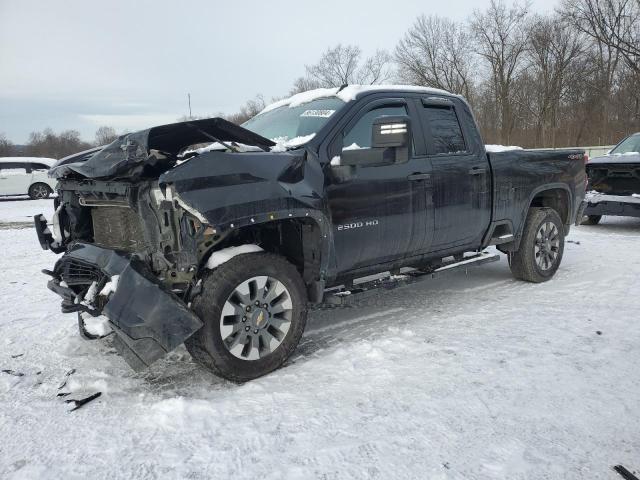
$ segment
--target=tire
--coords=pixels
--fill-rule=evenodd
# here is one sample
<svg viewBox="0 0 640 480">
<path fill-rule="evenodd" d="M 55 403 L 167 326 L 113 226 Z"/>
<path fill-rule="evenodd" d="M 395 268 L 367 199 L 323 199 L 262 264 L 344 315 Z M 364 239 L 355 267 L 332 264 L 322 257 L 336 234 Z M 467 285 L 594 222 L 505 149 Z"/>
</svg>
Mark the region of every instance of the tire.
<svg viewBox="0 0 640 480">
<path fill-rule="evenodd" d="M 509 264 L 512 273 L 515 278 L 536 283 L 544 282 L 552 278 L 558 269 L 562 259 L 564 248 L 564 226 L 557 212 L 550 208 L 531 208 L 528 213 L 521 242 L 518 251 L 511 253 Z"/>
<path fill-rule="evenodd" d="M 585 225 L 597 225 L 601 220 L 602 216 L 600 215 L 590 215 L 585 217 L 580 224 Z"/>
<path fill-rule="evenodd" d="M 36 183 L 31 185 L 28 192 L 29 197 L 34 200 L 40 199 L 44 199 L 48 198 L 51 194 L 52 190 L 50 186 L 44 183 Z"/>
<path fill-rule="evenodd" d="M 219 376 L 235 382 L 243 382 L 257 378 L 271 372 L 281 366 L 295 350 L 305 329 L 307 315 L 307 302 L 305 286 L 296 268 L 281 256 L 263 252 L 238 255 L 215 269 L 206 272 L 202 279 L 202 291 L 192 300 L 192 308 L 204 323 L 201 329 L 184 342 L 195 361 Z M 265 302 L 256 307 L 256 300 Z"/>
</svg>

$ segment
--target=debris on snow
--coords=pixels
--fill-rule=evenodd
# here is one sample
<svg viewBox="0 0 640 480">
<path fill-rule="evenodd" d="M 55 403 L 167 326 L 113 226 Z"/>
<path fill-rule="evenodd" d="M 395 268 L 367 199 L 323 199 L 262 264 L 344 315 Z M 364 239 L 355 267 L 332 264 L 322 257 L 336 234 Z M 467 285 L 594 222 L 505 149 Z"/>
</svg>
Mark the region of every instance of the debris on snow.
<svg viewBox="0 0 640 480">
<path fill-rule="evenodd" d="M 65 387 L 67 383 L 70 376 L 75 373 L 76 370 L 75 369 L 71 369 L 65 373 L 65 377 L 62 382 L 58 387 L 58 390 L 60 390 Z"/>
<path fill-rule="evenodd" d="M 24 355 L 23 353 L 19 353 L 21 354 L 11 355 L 12 360 L 13 359 L 18 358 Z"/>
<path fill-rule="evenodd" d="M 17 372 L 13 370 L 7 369 L 3 369 L 2 372 L 13 376 L 20 377 L 24 376 L 25 374 L 21 372 Z"/>
<path fill-rule="evenodd" d="M 640 480 L 639 478 L 623 466 L 621 465 L 617 465 L 611 468 L 619 474 L 626 480 Z"/>
<path fill-rule="evenodd" d="M 68 412 L 72 412 L 81 408 L 88 403 L 96 399 L 102 395 L 102 392 L 98 392 L 94 394 L 80 400 L 72 399 L 65 400 L 65 403 L 74 403 L 74 407 Z"/>
</svg>

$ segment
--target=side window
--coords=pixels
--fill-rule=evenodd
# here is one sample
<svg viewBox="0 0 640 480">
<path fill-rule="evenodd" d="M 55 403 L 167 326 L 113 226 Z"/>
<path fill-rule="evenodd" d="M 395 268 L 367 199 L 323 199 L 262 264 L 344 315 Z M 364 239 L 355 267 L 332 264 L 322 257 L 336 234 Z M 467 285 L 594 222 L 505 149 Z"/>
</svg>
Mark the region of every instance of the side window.
<svg viewBox="0 0 640 480">
<path fill-rule="evenodd" d="M 433 140 L 433 149 L 435 154 L 448 154 L 461 153 L 467 150 L 465 142 L 455 110 L 451 107 L 429 106 L 423 106 L 423 117 L 426 121 L 430 129 Z"/>
<path fill-rule="evenodd" d="M 381 116 L 388 115 L 408 115 L 407 110 L 405 106 L 387 106 L 373 109 L 363 115 L 350 130 L 345 135 L 343 141 L 343 150 L 363 148 L 371 148 L 373 120 Z"/>
<path fill-rule="evenodd" d="M 26 165 L 23 163 L 4 163 L 0 165 L 0 172 L 3 176 L 14 175 L 23 175 L 27 173 Z"/>
<path fill-rule="evenodd" d="M 34 163 L 30 165 L 32 165 L 32 169 L 34 170 L 41 171 L 39 170 L 48 171 L 50 167 L 44 164 Z"/>
</svg>

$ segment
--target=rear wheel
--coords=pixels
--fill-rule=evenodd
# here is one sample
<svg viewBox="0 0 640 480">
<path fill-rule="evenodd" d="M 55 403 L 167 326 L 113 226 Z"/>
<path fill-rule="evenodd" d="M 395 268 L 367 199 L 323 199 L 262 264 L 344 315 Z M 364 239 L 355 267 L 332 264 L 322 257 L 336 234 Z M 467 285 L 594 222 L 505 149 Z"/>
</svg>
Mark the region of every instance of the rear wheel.
<svg viewBox="0 0 640 480">
<path fill-rule="evenodd" d="M 268 253 L 252 253 L 237 256 L 213 270 L 207 272 L 202 280 L 202 292 L 193 299 L 192 308 L 204 323 L 203 327 L 185 342 L 186 347 L 196 361 L 214 373 L 232 381 L 243 382 L 265 375 L 281 366 L 294 351 L 305 328 L 307 313 L 306 297 L 304 285 L 296 268 L 282 257 Z"/>
<path fill-rule="evenodd" d="M 581 224 L 586 225 L 597 225 L 600 221 L 602 217 L 601 215 L 588 215 L 590 216 L 586 216 L 582 221 Z"/>
<path fill-rule="evenodd" d="M 28 194 L 31 199 L 45 199 L 49 197 L 53 190 L 47 184 L 41 183 L 34 183 L 29 189 Z"/>
<path fill-rule="evenodd" d="M 557 212 L 550 208 L 531 208 L 528 213 L 519 250 L 510 254 L 510 268 L 515 278 L 537 283 L 546 281 L 553 277 L 561 262 L 564 248 L 564 226 Z"/>
</svg>

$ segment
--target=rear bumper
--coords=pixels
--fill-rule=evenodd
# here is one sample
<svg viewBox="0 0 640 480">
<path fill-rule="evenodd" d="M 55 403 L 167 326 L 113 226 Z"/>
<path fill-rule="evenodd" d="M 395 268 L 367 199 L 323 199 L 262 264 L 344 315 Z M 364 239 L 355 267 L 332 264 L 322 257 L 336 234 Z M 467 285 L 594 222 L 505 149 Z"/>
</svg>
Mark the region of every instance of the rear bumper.
<svg viewBox="0 0 640 480">
<path fill-rule="evenodd" d="M 602 215 L 640 217 L 640 198 L 632 196 L 609 195 L 592 192 L 587 193 L 583 202 L 583 215 L 593 216 Z"/>
<path fill-rule="evenodd" d="M 145 368 L 181 344 L 202 326 L 201 320 L 177 297 L 163 288 L 144 264 L 134 257 L 129 257 L 108 249 L 85 243 L 76 243 L 57 262 L 53 272 L 47 272 L 53 277 L 49 282 L 49 288 L 63 298 L 62 307 L 63 312 L 87 310 L 94 314 L 103 314 L 108 318 L 116 336 L 115 344 L 121 354 L 135 371 Z M 80 304 L 79 292 L 86 289 L 95 282 L 97 293 L 109 281 L 114 282 L 113 276 L 118 276 L 116 289 L 106 297 L 91 299 Z"/>
</svg>

